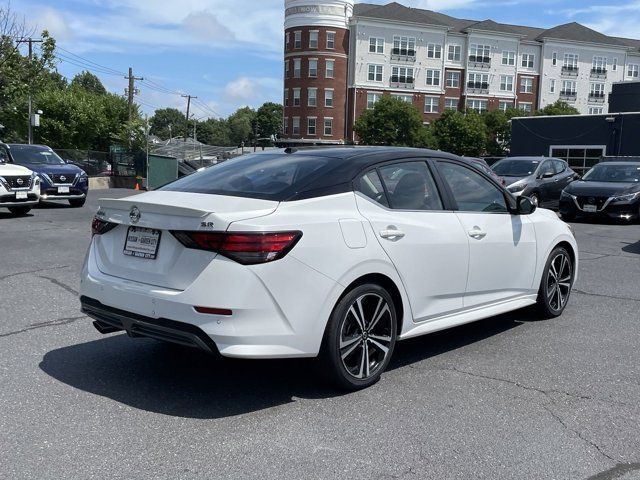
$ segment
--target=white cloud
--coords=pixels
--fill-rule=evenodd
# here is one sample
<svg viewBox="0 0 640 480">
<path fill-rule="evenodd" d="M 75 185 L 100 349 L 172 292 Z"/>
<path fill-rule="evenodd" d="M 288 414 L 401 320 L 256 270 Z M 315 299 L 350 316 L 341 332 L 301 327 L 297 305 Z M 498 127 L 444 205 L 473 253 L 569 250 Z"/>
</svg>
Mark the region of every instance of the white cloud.
<svg viewBox="0 0 640 480">
<path fill-rule="evenodd" d="M 52 8 L 45 7 L 38 11 L 35 16 L 32 16 L 28 21 L 39 31 L 47 29 L 53 37 L 60 41 L 66 41 L 71 40 L 72 34 L 67 21 L 62 13 Z"/>
<path fill-rule="evenodd" d="M 227 99 L 236 101 L 249 102 L 256 98 L 257 94 L 257 83 L 246 77 L 240 77 L 228 83 L 225 87 L 224 92 Z"/>
<path fill-rule="evenodd" d="M 594 5 L 577 8 L 566 9 L 559 12 L 568 18 L 579 22 L 595 30 L 608 35 L 632 38 L 640 38 L 640 32 L 637 27 L 640 22 L 640 0 L 635 0 L 630 2 L 605 5 Z"/>
</svg>

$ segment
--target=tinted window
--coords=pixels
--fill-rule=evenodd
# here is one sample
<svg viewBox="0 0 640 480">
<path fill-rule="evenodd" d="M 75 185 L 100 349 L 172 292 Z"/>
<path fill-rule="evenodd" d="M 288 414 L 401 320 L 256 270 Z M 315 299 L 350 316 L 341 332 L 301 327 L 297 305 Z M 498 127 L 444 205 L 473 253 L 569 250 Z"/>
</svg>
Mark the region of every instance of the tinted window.
<svg viewBox="0 0 640 480">
<path fill-rule="evenodd" d="M 554 168 L 554 172 L 557 174 L 562 173 L 566 170 L 566 165 L 563 161 L 554 159 L 555 160 L 552 160 Z"/>
<path fill-rule="evenodd" d="M 551 160 L 546 160 L 542 165 L 539 170 L 538 175 L 542 175 L 550 173 L 550 174 L 554 174 L 555 173 L 553 164 Z"/>
<path fill-rule="evenodd" d="M 285 193 L 294 192 L 306 185 L 330 163 L 330 158 L 282 154 L 255 154 L 240 157 L 211 167 L 178 180 L 160 189 L 162 190 L 237 196 L 275 200 L 282 200 Z"/>
<path fill-rule="evenodd" d="M 391 208 L 407 210 L 442 210 L 443 206 L 435 183 L 425 162 L 406 162 L 387 166 L 380 168 L 380 173 L 388 194 Z"/>
<path fill-rule="evenodd" d="M 628 183 L 636 183 L 640 182 L 640 164 L 631 163 L 626 165 L 614 164 L 600 163 L 587 172 L 584 176 L 582 180 L 586 181 L 605 182 Z"/>
<path fill-rule="evenodd" d="M 537 160 L 530 160 L 522 159 L 518 160 L 512 159 L 505 159 L 494 164 L 492 168 L 495 173 L 502 176 L 515 176 L 520 177 L 532 175 L 536 170 L 541 161 Z"/>
<path fill-rule="evenodd" d="M 50 149 L 37 146 L 23 145 L 10 145 L 10 152 L 15 163 L 22 165 L 59 165 L 67 163 Z"/>
<path fill-rule="evenodd" d="M 374 169 L 364 175 L 357 181 L 356 190 L 364 194 L 364 195 L 386 207 L 389 207 L 382 183 L 378 174 Z"/>
<path fill-rule="evenodd" d="M 482 176 L 469 168 L 456 164 L 445 162 L 439 162 L 439 170 L 452 191 L 455 200 L 460 211 L 498 213 L 508 211 L 504 195 L 502 191 Z"/>
</svg>

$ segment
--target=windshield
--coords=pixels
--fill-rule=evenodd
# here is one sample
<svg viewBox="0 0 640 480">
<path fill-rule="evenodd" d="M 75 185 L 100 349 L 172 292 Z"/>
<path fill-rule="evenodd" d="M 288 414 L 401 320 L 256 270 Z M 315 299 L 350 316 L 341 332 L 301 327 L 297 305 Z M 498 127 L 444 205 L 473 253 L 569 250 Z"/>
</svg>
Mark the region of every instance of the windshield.
<svg viewBox="0 0 640 480">
<path fill-rule="evenodd" d="M 7 163 L 9 162 L 9 158 L 8 153 L 5 146 L 4 145 L 0 145 L 0 164 Z"/>
<path fill-rule="evenodd" d="M 505 176 L 522 177 L 532 175 L 538 167 L 540 160 L 512 159 L 503 159 L 492 166 L 494 172 L 501 176 Z"/>
<path fill-rule="evenodd" d="M 216 165 L 173 182 L 160 189 L 162 190 L 214 194 L 274 200 L 283 200 L 286 192 L 292 192 L 297 191 L 311 180 L 313 176 L 330 162 L 330 158 L 293 155 L 279 153 L 277 154 L 261 154 L 247 155 Z"/>
<path fill-rule="evenodd" d="M 631 183 L 636 183 L 640 182 L 640 164 L 635 163 L 626 165 L 601 163 L 595 166 L 584 175 L 583 181 L 600 182 Z"/>
<path fill-rule="evenodd" d="M 40 147 L 36 147 L 25 145 L 15 145 L 10 148 L 12 158 L 16 164 L 25 165 L 61 165 L 67 163 L 62 159 L 56 153 L 48 149 Z"/>
</svg>

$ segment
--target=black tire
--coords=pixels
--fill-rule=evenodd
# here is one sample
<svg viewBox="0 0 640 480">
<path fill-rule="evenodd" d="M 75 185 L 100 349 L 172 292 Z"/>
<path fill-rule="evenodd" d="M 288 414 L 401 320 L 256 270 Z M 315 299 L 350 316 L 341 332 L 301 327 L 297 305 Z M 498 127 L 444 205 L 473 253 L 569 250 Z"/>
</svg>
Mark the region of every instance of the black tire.
<svg viewBox="0 0 640 480">
<path fill-rule="evenodd" d="M 574 214 L 561 214 L 562 221 L 563 220 L 567 222 L 571 222 L 575 221 L 576 217 L 576 215 Z"/>
<path fill-rule="evenodd" d="M 71 199 L 70 198 L 69 203 L 72 208 L 79 208 L 84 206 L 86 202 L 86 198 L 81 198 L 83 199 Z"/>
<path fill-rule="evenodd" d="M 13 215 L 18 216 L 24 216 L 33 208 L 30 206 L 21 206 L 17 207 L 8 207 L 9 210 Z"/>
<path fill-rule="evenodd" d="M 366 388 L 377 382 L 390 361 L 395 346 L 397 333 L 397 314 L 392 298 L 384 288 L 376 284 L 363 284 L 349 291 L 338 303 L 333 310 L 326 329 L 320 356 L 320 364 L 323 374 L 337 387 L 348 390 L 356 390 Z M 361 318 L 365 324 L 362 329 Z"/>
<path fill-rule="evenodd" d="M 575 274 L 572 258 L 566 248 L 562 247 L 556 247 L 551 253 L 547 261 L 544 269 L 538 294 L 537 307 L 540 314 L 545 318 L 554 318 L 560 316 L 563 312 L 568 302 L 573 285 Z"/>
</svg>

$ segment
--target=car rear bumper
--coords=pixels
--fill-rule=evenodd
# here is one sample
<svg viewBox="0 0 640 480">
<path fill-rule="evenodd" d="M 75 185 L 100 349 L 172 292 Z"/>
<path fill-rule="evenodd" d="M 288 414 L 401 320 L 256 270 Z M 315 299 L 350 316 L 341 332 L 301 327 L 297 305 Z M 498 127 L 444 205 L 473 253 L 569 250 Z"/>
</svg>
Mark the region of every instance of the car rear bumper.
<svg viewBox="0 0 640 480">
<path fill-rule="evenodd" d="M 253 267 L 244 266 L 223 258 L 214 260 L 186 290 L 177 290 L 145 284 L 105 274 L 98 269 L 92 242 L 81 276 L 80 291 L 83 311 L 96 321 L 127 332 L 132 336 L 145 336 L 196 347 L 208 351 L 218 351 L 222 356 L 244 358 L 271 358 L 312 357 L 318 355 L 326 322 L 343 287 L 289 256 L 272 263 Z M 230 315 L 204 314 L 196 311 L 197 306 L 232 310 Z M 281 287 L 277 285 L 289 280 L 296 280 Z"/>
</svg>

